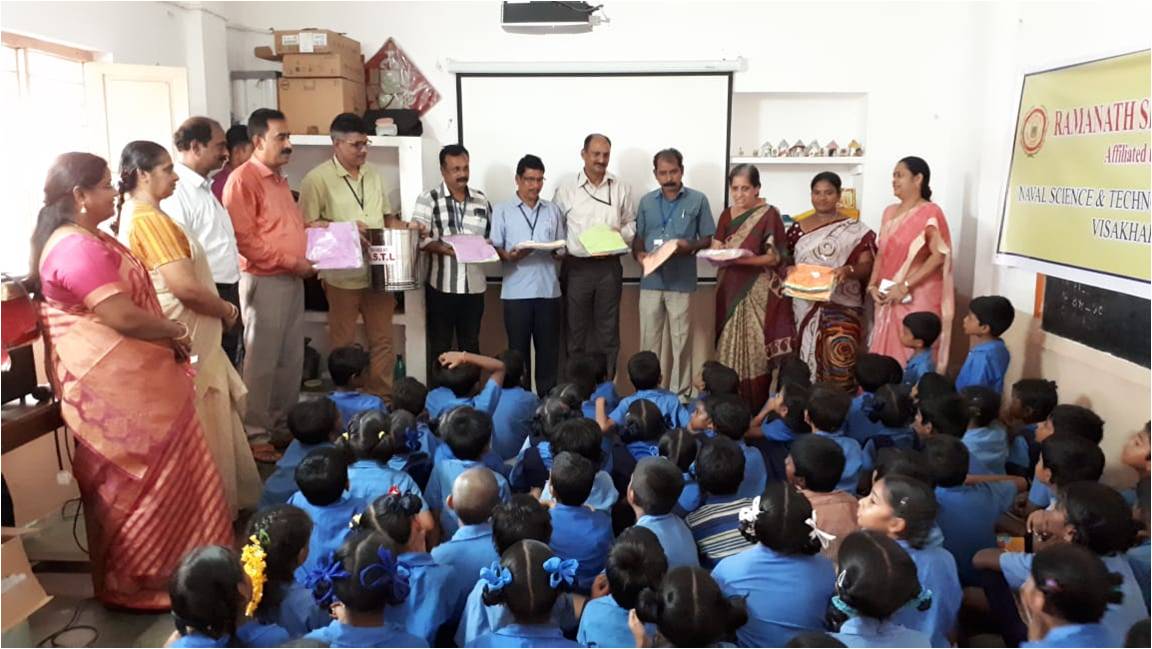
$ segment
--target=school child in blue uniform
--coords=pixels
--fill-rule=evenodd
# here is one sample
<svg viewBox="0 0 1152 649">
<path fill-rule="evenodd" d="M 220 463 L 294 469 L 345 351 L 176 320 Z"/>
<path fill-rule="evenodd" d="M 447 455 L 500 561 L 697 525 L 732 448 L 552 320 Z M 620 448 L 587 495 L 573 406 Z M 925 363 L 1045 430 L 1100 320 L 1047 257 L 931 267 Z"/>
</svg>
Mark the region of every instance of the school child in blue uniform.
<svg viewBox="0 0 1152 649">
<path fill-rule="evenodd" d="M 715 435 L 727 437 L 736 443 L 744 456 L 743 478 L 737 491 L 737 496 L 741 498 L 753 498 L 763 493 L 767 480 L 767 470 L 764 457 L 759 450 L 744 443 L 744 437 L 751 425 L 751 413 L 745 401 L 738 396 L 732 395 L 711 396 L 703 402 L 707 420 L 706 425 L 714 431 Z"/>
<path fill-rule="evenodd" d="M 641 527 L 630 527 L 621 534 L 611 548 L 604 571 L 610 595 L 589 600 L 584 607 L 576 640 L 581 647 L 625 647 L 634 645 L 634 640 L 628 623 L 630 611 L 636 608 L 640 592 L 646 588 L 658 588 L 668 569 L 667 560 L 659 541 L 651 530 Z M 655 626 L 647 629 L 648 634 L 655 633 Z"/>
<path fill-rule="evenodd" d="M 1000 411 L 1001 399 L 999 394 L 986 386 L 974 385 L 963 388 L 959 393 L 967 405 L 969 417 L 968 427 L 962 438 L 963 443 L 968 447 L 970 454 L 981 462 L 991 473 L 1002 475 L 1006 473 L 1006 466 L 1009 453 L 1009 445 L 1007 431 L 998 419 Z"/>
<path fill-rule="evenodd" d="M 683 479 L 680 469 L 663 457 L 643 459 L 638 463 L 627 491 L 627 501 L 636 515 L 636 525 L 650 529 L 657 535 L 665 552 L 670 567 L 687 566 L 695 567 L 700 565 L 695 541 L 685 522 L 673 513 L 683 488 Z"/>
<path fill-rule="evenodd" d="M 963 319 L 963 332 L 969 336 L 970 351 L 956 379 L 957 390 L 974 385 L 983 385 L 1002 395 L 1004 388 L 1004 379 L 1010 360 L 1010 353 L 1000 337 L 1014 322 L 1015 310 L 1010 301 L 1002 296 L 993 295 L 974 298 L 969 305 L 969 312 Z"/>
<path fill-rule="evenodd" d="M 513 623 L 475 638 L 467 647 L 576 647 L 580 645 L 564 637 L 562 630 L 551 621 L 552 612 L 559 595 L 570 590 L 574 585 L 578 566 L 576 560 L 559 558 L 546 544 L 533 540 L 524 540 L 515 544 L 502 554 L 500 561 L 482 571 L 483 589 L 482 596 L 485 606 L 502 606 L 512 615 Z"/>
<path fill-rule="evenodd" d="M 781 647 L 799 633 L 822 630 L 829 601 L 834 592 L 835 570 L 833 563 L 819 554 L 822 548 L 821 537 L 809 522 L 814 518 L 811 503 L 797 490 L 787 483 L 775 482 L 768 485 L 763 496 L 755 500 L 740 523 L 740 531 L 755 545 L 750 549 L 722 560 L 711 573 L 725 595 L 745 597 L 749 620 L 735 632 L 740 647 Z"/>
<path fill-rule="evenodd" d="M 635 354 L 629 359 L 628 366 L 629 378 L 636 392 L 622 399 L 616 407 L 609 412 L 605 401 L 605 412 L 609 413 L 605 419 L 597 417 L 602 429 L 606 431 L 624 424 L 626 414 L 631 403 L 639 399 L 647 399 L 656 404 L 665 418 L 666 426 L 670 428 L 688 425 L 690 413 L 680 402 L 678 397 L 670 391 L 659 387 L 662 379 L 661 367 L 657 355 L 650 351 L 642 351 Z"/>
<path fill-rule="evenodd" d="M 681 566 L 670 569 L 659 587 L 645 589 L 640 593 L 635 610 L 635 624 L 630 623 L 634 642 L 628 646 L 645 647 L 704 647 L 727 646 L 722 641 L 747 623 L 748 617 L 743 597 L 727 597 L 708 572 L 700 567 Z M 649 634 L 647 625 L 655 625 L 656 635 Z"/>
<path fill-rule="evenodd" d="M 738 373 L 731 368 L 715 360 L 708 360 L 703 363 L 694 382 L 694 387 L 697 393 L 695 398 L 689 403 L 688 408 L 690 412 L 694 411 L 701 402 L 710 397 L 732 395 L 738 396 L 740 380 Z"/>
<path fill-rule="evenodd" d="M 336 445 L 352 461 L 348 468 L 349 493 L 366 504 L 394 490 L 404 493 L 413 492 L 420 494 L 419 486 L 407 472 L 390 468 L 389 463 L 397 450 L 419 448 L 419 434 L 414 417 L 404 410 L 388 414 L 378 411 L 365 411 L 355 415 L 344 434 L 338 439 Z M 428 513 L 422 523 L 430 527 L 433 519 Z M 428 505 L 424 502 L 424 510 L 428 511 Z"/>
<path fill-rule="evenodd" d="M 308 546 L 309 550 L 307 559 L 295 572 L 297 582 L 304 584 L 307 574 L 316 568 L 322 559 L 340 546 L 348 532 L 350 522 L 354 516 L 362 511 L 366 505 L 364 501 L 351 495 L 348 490 L 349 482 L 347 465 L 344 453 L 334 448 L 320 448 L 310 452 L 296 469 L 295 475 L 298 491 L 290 497 L 288 504 L 296 506 L 307 513 L 313 524 Z"/>
<path fill-rule="evenodd" d="M 1019 380 L 1012 385 L 1008 410 L 1008 420 L 1011 433 L 1006 471 L 1013 475 L 1019 475 L 1027 478 L 1032 476 L 1038 453 L 1038 444 L 1036 437 L 1037 425 L 1047 420 L 1052 411 L 1058 403 L 1058 391 L 1056 382 L 1038 378 L 1027 378 Z"/>
<path fill-rule="evenodd" d="M 889 384 L 879 388 L 873 396 L 868 417 L 879 426 L 863 446 L 863 468 L 866 473 L 875 467 L 879 451 L 885 448 L 912 449 L 916 442 L 916 435 L 911 426 L 915 416 L 915 407 L 911 398 L 909 389 L 906 385 Z"/>
<path fill-rule="evenodd" d="M 830 618 L 837 631 L 831 635 L 848 647 L 928 647 L 932 641 L 926 633 L 903 626 L 892 617 L 907 606 L 926 611 L 931 602 L 932 594 L 923 588 L 918 577 L 916 564 L 899 544 L 885 535 L 871 530 L 863 530 L 850 534 L 841 545 L 838 557 L 838 571 L 835 581 L 835 593 L 831 600 Z"/>
<path fill-rule="evenodd" d="M 843 426 L 844 435 L 855 440 L 862 446 L 871 438 L 880 433 L 881 425 L 874 419 L 869 416 L 873 409 L 874 394 L 884 385 L 902 383 L 903 370 L 897 360 L 891 357 L 878 354 L 866 353 L 858 356 L 854 371 L 854 375 L 861 392 L 851 399 L 851 405 Z"/>
<path fill-rule="evenodd" d="M 486 413 L 468 406 L 462 406 L 452 410 L 442 422 L 439 428 L 446 444 L 454 457 L 438 459 L 430 477 L 426 497 L 427 501 L 434 511 L 438 510 L 441 528 L 446 537 L 454 534 L 459 525 L 455 512 L 445 507 L 445 500 L 450 493 L 457 477 L 464 471 L 475 466 L 483 466 L 481 459 L 490 446 L 492 434 L 492 418 Z M 492 471 L 499 486 L 501 501 L 506 501 L 511 493 L 506 477 L 499 473 Z"/>
<path fill-rule="evenodd" d="M 720 560 L 746 550 L 753 544 L 740 532 L 739 514 L 752 505 L 753 499 L 739 496 L 739 489 L 744 473 L 745 458 L 739 446 L 727 437 L 719 436 L 702 442 L 696 462 L 696 471 L 704 498 L 701 506 L 683 518 L 695 540 L 702 568 L 713 569 Z"/>
<path fill-rule="evenodd" d="M 328 625 L 308 634 L 303 638 L 321 642 L 331 647 L 429 647 L 428 643 L 386 620 L 388 610 L 404 605 L 409 592 L 408 575 L 400 568 L 397 558 L 400 553 L 397 543 L 384 534 L 355 529 L 337 551 L 326 555 L 309 574 L 309 582 L 318 605 L 331 610 L 335 619 Z"/>
<path fill-rule="evenodd" d="M 421 512 L 422 502 L 416 493 L 393 493 L 377 498 L 359 518 L 357 527 L 362 530 L 384 534 L 397 544 L 397 563 L 408 572 L 408 592 L 404 602 L 387 608 L 383 618 L 412 635 L 421 638 L 430 645 L 434 644 L 440 627 L 452 620 L 455 607 L 459 601 L 463 587 L 464 575 L 459 575 L 449 566 L 437 563 L 428 552 L 423 551 L 427 530 L 417 523 L 417 515 Z"/>
<path fill-rule="evenodd" d="M 674 509 L 676 515 L 683 517 L 698 508 L 703 501 L 703 497 L 693 467 L 697 456 L 698 446 L 695 436 L 681 427 L 670 431 L 661 437 L 659 444 L 660 456 L 668 459 L 681 471 L 684 484 L 681 494 Z"/>
<path fill-rule="evenodd" d="M 342 427 L 346 427 L 355 414 L 369 410 L 387 411 L 387 407 L 379 395 L 361 392 L 370 364 L 370 355 L 359 345 L 351 345 L 330 350 L 327 362 L 329 373 L 335 388 L 329 395 L 329 399 L 335 403 L 340 412 Z"/>
<path fill-rule="evenodd" d="M 872 485 L 871 493 L 859 501 L 858 521 L 861 528 L 881 533 L 896 541 L 908 554 L 916 565 L 918 579 L 923 587 L 932 593 L 932 601 L 926 612 L 904 607 L 893 616 L 893 621 L 907 628 L 919 631 L 930 637 L 933 647 L 951 647 L 950 638 L 956 626 L 962 598 L 962 591 L 954 558 L 940 543 L 941 537 L 934 537 L 938 507 L 932 486 L 917 479 L 894 473 L 888 473 Z"/>
<path fill-rule="evenodd" d="M 1068 434 L 1082 438 L 1097 446 L 1102 442 L 1104 422 L 1095 412 L 1088 408 L 1071 404 L 1059 404 L 1053 408 L 1047 419 L 1038 424 L 1036 430 L 1036 443 L 1041 446 L 1044 441 L 1058 434 Z M 1032 485 L 1028 498 L 1028 506 L 1030 510 L 1050 507 L 1054 498 L 1054 492 L 1049 485 L 1037 479 Z"/>
<path fill-rule="evenodd" d="M 777 392 L 766 401 L 764 407 L 753 421 L 748 443 L 758 449 L 764 457 L 768 482 L 785 481 L 785 463 L 791 445 L 797 436 L 811 434 L 811 428 L 805 419 L 810 386 L 805 383 L 784 383 Z M 754 435 L 758 425 L 759 436 Z"/>
<path fill-rule="evenodd" d="M 493 529 L 491 518 L 494 510 L 500 502 L 499 487 L 493 473 L 484 467 L 474 467 L 461 473 L 456 479 L 445 505 L 456 513 L 461 525 L 450 539 L 446 540 L 432 549 L 431 556 L 436 563 L 451 567 L 459 577 L 462 586 L 450 619 L 458 619 L 463 609 L 467 593 L 466 589 L 471 587 L 481 568 L 500 558 L 493 548 Z"/>
<path fill-rule="evenodd" d="M 923 374 L 936 371 L 935 351 L 933 347 L 941 332 L 942 326 L 939 317 L 931 312 L 913 312 L 903 318 L 900 340 L 901 344 L 914 350 L 914 352 L 905 365 L 903 373 L 903 385 L 910 387 L 915 386 Z"/>
<path fill-rule="evenodd" d="M 579 352 L 569 357 L 566 376 L 572 381 L 581 385 L 587 386 L 587 394 L 584 398 L 594 402 L 598 398 L 604 398 L 606 402 L 606 408 L 610 412 L 616 408 L 619 403 L 620 398 L 616 391 L 612 377 L 607 376 L 607 355 L 602 352 Z"/>
<path fill-rule="evenodd" d="M 565 421 L 581 417 L 577 406 L 565 399 L 557 396 L 549 396 L 542 401 L 534 412 L 532 427 L 532 432 L 521 450 L 510 473 L 509 478 L 513 490 L 519 493 L 535 489 L 543 489 L 547 481 L 554 455 L 552 448 L 552 438 L 558 426 Z"/>
<path fill-rule="evenodd" d="M 618 438 L 611 446 L 612 460 L 610 474 L 617 492 L 626 490 L 632 472 L 640 458 L 659 456 L 659 440 L 668 431 L 663 415 L 654 403 L 646 399 L 640 399 L 632 402 L 626 414 L 624 425 L 617 430 Z"/>
<path fill-rule="evenodd" d="M 552 445 L 552 452 L 557 455 L 564 452 L 570 452 L 586 458 L 596 467 L 600 467 L 603 461 L 602 454 L 601 435 L 598 426 L 592 421 L 584 418 L 568 419 L 557 427 Z M 609 473 L 601 469 L 597 469 L 592 489 L 584 505 L 594 510 L 607 513 L 618 500 L 619 494 Z M 551 486 L 546 484 L 539 498 L 545 502 L 554 500 L 551 490 Z"/>
<path fill-rule="evenodd" d="M 258 546 L 265 556 L 263 595 L 254 612 L 255 620 L 265 624 L 274 624 L 284 629 L 293 639 L 330 623 L 330 613 L 317 606 L 310 590 L 295 580 L 294 572 L 301 564 L 301 557 L 308 546 L 313 524 L 307 513 L 293 505 L 277 505 L 258 511 L 249 521 L 245 545 Z"/>
<path fill-rule="evenodd" d="M 1149 537 L 1145 534 L 1140 537 L 1137 542 L 1126 554 L 1130 566 L 1135 577 L 1141 588 L 1146 607 L 1152 607 L 1152 598 L 1149 593 L 1150 579 L 1152 572 L 1152 548 Z M 1152 529 L 1149 519 L 1150 507 L 1149 501 L 1152 488 L 1149 477 L 1145 476 L 1136 485 L 1137 502 L 1134 506 L 1134 518 L 1142 523 L 1145 530 Z"/>
<path fill-rule="evenodd" d="M 412 377 L 404 377 L 395 381 L 392 388 L 392 404 L 394 412 L 406 412 L 415 418 L 416 424 L 418 447 L 413 450 L 410 443 L 406 443 L 403 448 L 397 449 L 388 463 L 389 468 L 408 473 L 422 490 L 426 488 L 428 479 L 438 450 L 441 445 L 440 439 L 432 433 L 425 407 L 428 390 L 424 384 Z"/>
<path fill-rule="evenodd" d="M 524 360 L 517 350 L 507 350 L 499 356 L 505 367 L 505 376 L 501 385 L 500 396 L 495 410 L 492 415 L 494 431 L 492 449 L 502 460 L 507 461 L 516 457 L 522 445 L 531 432 L 532 419 L 540 400 L 534 393 L 524 387 Z"/>
<path fill-rule="evenodd" d="M 912 426 L 917 436 L 915 448 L 922 449 L 924 441 L 933 437 L 944 436 L 953 437 L 960 440 L 966 432 L 969 420 L 969 411 L 965 399 L 958 394 L 950 394 L 919 401 L 916 414 Z M 969 462 L 968 475 L 993 475 L 991 470 L 970 452 L 967 457 Z"/>
<path fill-rule="evenodd" d="M 1036 553 L 1026 582 L 1021 586 L 1020 597 L 1021 604 L 1030 614 L 1029 641 L 1019 644 L 1025 648 L 1061 647 L 1110 647 L 1121 646 L 1122 634 L 1102 623 L 1106 610 L 1122 596 L 1117 587 L 1121 579 L 1116 573 L 1112 573 L 1101 559 L 1089 550 L 1077 544 L 1064 543 L 1049 546 Z M 1144 646 L 1125 642 L 1124 646 Z"/>
<path fill-rule="evenodd" d="M 583 505 L 591 491 L 597 468 L 593 463 L 586 458 L 571 452 L 562 452 L 556 457 L 552 468 L 550 482 L 555 502 L 550 511 L 553 531 L 551 547 L 562 559 L 575 559 L 579 564 L 574 585 L 574 591 L 586 596 L 591 590 L 593 581 L 603 569 L 613 540 L 612 521 L 607 513 L 587 508 Z"/>
<path fill-rule="evenodd" d="M 498 359 L 467 352 L 448 351 L 442 354 L 438 360 L 437 373 L 440 386 L 427 393 L 425 407 L 430 417 L 436 419 L 449 410 L 461 406 L 469 406 L 493 416 L 497 407 L 506 372 L 503 362 Z M 490 373 L 479 392 L 472 396 L 480 385 L 483 370 Z"/>
<path fill-rule="evenodd" d="M 273 472 L 266 481 L 259 505 L 260 509 L 274 505 L 286 503 L 297 490 L 295 479 L 295 470 L 306 455 L 314 449 L 332 446 L 332 441 L 341 431 L 340 413 L 334 403 L 326 398 L 303 400 L 292 406 L 287 417 L 287 426 L 294 439 L 287 447 Z"/>
<path fill-rule="evenodd" d="M 252 593 L 238 556 L 230 549 L 219 546 L 203 546 L 190 551 L 183 559 L 170 580 L 169 589 L 173 616 L 179 637 L 167 646 L 174 647 L 225 647 L 234 645 L 249 647 L 278 647 L 292 639 L 282 627 L 253 620 L 246 621 L 246 612 Z"/>
<path fill-rule="evenodd" d="M 850 397 L 839 388 L 816 385 L 810 393 L 806 410 L 806 420 L 810 425 L 813 434 L 830 439 L 840 446 L 845 456 L 845 463 L 837 489 L 850 494 L 856 494 L 860 475 L 863 469 L 863 452 L 860 443 L 843 433 L 843 428 L 851 403 Z"/>
</svg>

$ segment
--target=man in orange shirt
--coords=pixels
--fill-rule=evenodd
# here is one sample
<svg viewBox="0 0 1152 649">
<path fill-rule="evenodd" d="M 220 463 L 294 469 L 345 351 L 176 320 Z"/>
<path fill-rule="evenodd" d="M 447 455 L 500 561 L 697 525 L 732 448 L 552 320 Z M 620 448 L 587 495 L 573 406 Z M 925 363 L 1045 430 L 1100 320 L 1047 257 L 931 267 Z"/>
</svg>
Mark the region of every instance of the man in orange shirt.
<svg viewBox="0 0 1152 649">
<path fill-rule="evenodd" d="M 252 157 L 232 172 L 224 187 L 224 203 L 232 220 L 241 259 L 240 299 L 245 325 L 245 352 L 243 376 L 248 389 L 247 408 L 244 421 L 257 460 L 275 461 L 276 453 L 267 445 L 273 434 L 286 435 L 284 423 L 288 411 L 298 400 L 303 367 L 304 336 L 303 332 L 304 292 L 302 279 L 315 273 L 312 263 L 305 258 L 306 238 L 304 226 L 287 181 L 280 173 L 292 154 L 289 125 L 281 112 L 271 109 L 258 109 L 249 117 L 248 130 L 254 146 Z"/>
</svg>

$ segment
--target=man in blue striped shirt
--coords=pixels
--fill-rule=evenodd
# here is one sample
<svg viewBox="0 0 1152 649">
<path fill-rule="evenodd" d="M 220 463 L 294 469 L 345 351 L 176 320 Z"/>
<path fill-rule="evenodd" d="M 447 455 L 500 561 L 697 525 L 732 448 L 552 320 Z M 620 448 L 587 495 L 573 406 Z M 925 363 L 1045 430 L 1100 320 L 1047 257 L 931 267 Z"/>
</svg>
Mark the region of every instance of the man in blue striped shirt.
<svg viewBox="0 0 1152 649">
<path fill-rule="evenodd" d="M 705 494 L 703 505 L 686 516 L 685 520 L 696 542 L 703 567 L 710 570 L 722 559 L 737 554 L 753 545 L 739 530 L 739 511 L 751 505 L 753 499 L 738 497 L 738 490 L 743 479 L 745 460 L 744 455 L 737 443 L 725 437 L 718 437 L 705 441 L 696 460 L 696 474 L 701 491 Z"/>
</svg>

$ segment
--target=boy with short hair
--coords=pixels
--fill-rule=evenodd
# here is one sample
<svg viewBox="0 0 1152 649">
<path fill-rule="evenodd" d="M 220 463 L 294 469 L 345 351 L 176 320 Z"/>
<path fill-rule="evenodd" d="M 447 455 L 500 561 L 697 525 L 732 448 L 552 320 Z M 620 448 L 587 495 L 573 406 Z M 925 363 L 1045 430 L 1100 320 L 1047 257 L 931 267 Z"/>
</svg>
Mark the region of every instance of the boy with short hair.
<svg viewBox="0 0 1152 649">
<path fill-rule="evenodd" d="M 296 582 L 303 584 L 311 572 L 318 568 L 327 557 L 341 546 L 348 532 L 351 519 L 368 505 L 349 494 L 348 466 L 344 453 L 334 448 L 315 448 L 306 455 L 295 470 L 295 479 L 299 490 L 289 498 L 288 503 L 305 511 L 314 523 L 309 542 L 307 559 L 295 571 Z"/>
<path fill-rule="evenodd" d="M 537 396 L 523 387 L 524 359 L 518 351 L 509 349 L 503 352 L 499 357 L 505 367 L 505 375 L 501 386 L 499 399 L 492 417 L 494 429 L 493 450 L 502 460 L 507 461 L 515 458 L 531 431 L 532 418 L 539 403 Z"/>
<path fill-rule="evenodd" d="M 1013 475 L 1031 476 L 1037 458 L 1038 446 L 1036 439 L 1036 431 L 1038 424 L 1046 420 L 1058 402 L 1058 390 L 1055 382 L 1039 378 L 1027 378 L 1018 380 L 1012 387 L 1006 417 L 1012 435 L 1007 463 L 1007 472 Z"/>
<path fill-rule="evenodd" d="M 1098 446 L 1102 441 L 1104 422 L 1095 412 L 1088 408 L 1072 404 L 1059 404 L 1052 409 L 1047 419 L 1037 424 L 1035 438 L 1037 444 L 1042 445 L 1044 441 L 1054 436 L 1067 434 L 1080 437 Z M 1037 480 L 1032 483 L 1028 496 L 1028 509 L 1041 509 L 1051 507 L 1054 493 L 1043 481 Z"/>
<path fill-rule="evenodd" d="M 658 589 L 668 569 L 668 563 L 659 540 L 651 530 L 641 527 L 631 527 L 620 534 L 610 552 L 606 563 L 604 580 L 608 584 L 609 595 L 590 599 L 584 607 L 576 640 L 583 647 L 626 647 L 636 644 L 628 623 L 631 610 L 636 609 L 640 594 L 645 588 Z"/>
<path fill-rule="evenodd" d="M 602 436 L 598 427 L 593 421 L 583 418 L 578 418 L 563 422 L 555 429 L 550 446 L 550 450 L 554 457 L 564 452 L 570 452 L 586 458 L 596 467 L 600 467 L 603 459 L 601 442 Z M 606 513 L 610 511 L 620 497 L 610 474 L 606 470 L 597 468 L 590 494 L 582 504 L 594 510 Z M 550 483 L 546 483 L 541 492 L 540 499 L 546 503 L 554 499 Z M 536 460 L 542 460 L 538 455 Z"/>
<path fill-rule="evenodd" d="M 912 426 L 917 435 L 916 448 L 922 448 L 925 441 L 935 436 L 945 436 L 962 439 L 967 430 L 968 422 L 968 407 L 964 398 L 958 394 L 949 394 L 920 401 L 917 406 L 917 411 Z M 969 453 L 968 475 L 988 475 L 993 472 L 973 455 Z"/>
<path fill-rule="evenodd" d="M 851 405 L 851 398 L 840 388 L 824 385 L 818 385 L 810 392 L 805 415 L 806 421 L 815 435 L 828 438 L 841 447 L 845 458 L 842 474 L 836 488 L 852 495 L 856 493 L 859 479 L 864 463 L 863 451 L 859 442 L 843 434 L 843 427 Z"/>
<path fill-rule="evenodd" d="M 450 351 L 442 353 L 438 360 L 437 373 L 440 386 L 428 392 L 425 403 L 426 410 L 431 418 L 436 419 L 444 412 L 459 406 L 471 406 L 492 416 L 497 408 L 506 371 L 504 363 L 497 359 L 467 352 Z M 480 384 L 483 370 L 489 372 L 489 377 L 478 394 L 471 396 Z"/>
<path fill-rule="evenodd" d="M 717 395 L 703 400 L 702 405 L 704 416 L 703 427 L 714 436 L 723 436 L 735 442 L 744 457 L 742 478 L 737 491 L 740 498 L 753 498 L 762 494 L 767 481 L 767 470 L 764 457 L 759 450 L 746 444 L 743 439 L 750 426 L 751 414 L 747 405 L 740 397 L 733 395 Z"/>
<path fill-rule="evenodd" d="M 765 464 L 769 482 L 786 480 L 785 463 L 791 444 L 798 436 L 810 434 L 812 429 L 805 419 L 809 390 L 808 386 L 798 383 L 785 383 L 766 403 L 760 414 L 753 421 L 749 444 L 758 449 L 765 459 Z"/>
<path fill-rule="evenodd" d="M 445 507 L 446 499 L 457 477 L 466 470 L 476 466 L 483 466 L 482 459 L 490 446 L 492 434 L 492 421 L 488 414 L 468 406 L 460 406 L 449 413 L 441 425 L 441 433 L 452 457 L 437 458 L 424 495 L 431 510 L 439 510 L 442 531 L 445 537 L 451 537 L 456 531 L 460 523 L 455 511 Z M 501 502 L 506 501 L 510 493 L 510 488 L 505 477 L 496 471 L 492 471 L 499 487 Z"/>
<path fill-rule="evenodd" d="M 739 491 L 742 481 L 740 476 L 744 475 L 745 456 L 738 444 L 727 437 L 720 436 L 703 442 L 696 459 L 696 474 L 704 499 L 702 505 L 686 516 L 685 520 L 696 542 L 701 561 L 701 566 L 710 570 L 723 558 L 736 554 L 752 546 L 740 531 L 739 512 L 752 504 L 753 498 L 741 495 Z"/>
<path fill-rule="evenodd" d="M 912 348 L 914 352 L 905 365 L 902 382 L 906 385 L 911 386 L 916 385 L 923 374 L 936 371 L 935 353 L 932 348 L 941 333 L 942 327 L 940 319 L 934 312 L 914 312 L 905 316 L 902 322 L 900 341 L 905 347 Z"/>
<path fill-rule="evenodd" d="M 342 427 L 346 427 L 353 416 L 366 410 L 377 410 L 387 413 L 388 409 L 380 396 L 360 392 L 367 379 L 365 373 L 370 369 L 370 355 L 359 344 L 334 348 L 329 354 L 327 361 L 329 373 L 335 389 L 328 395 L 340 411 Z"/>
<path fill-rule="evenodd" d="M 262 509 L 274 505 L 287 503 L 289 499 L 298 489 L 295 477 L 296 468 L 313 449 L 333 446 L 332 441 L 341 429 L 341 414 L 333 401 L 322 397 L 298 402 L 288 411 L 287 426 L 294 439 L 285 450 L 275 469 L 266 481 L 258 508 Z"/>
<path fill-rule="evenodd" d="M 1014 307 L 1008 299 L 998 295 L 974 297 L 969 306 L 969 312 L 963 319 L 963 332 L 969 336 L 970 348 L 968 355 L 956 379 L 956 388 L 960 390 L 971 385 L 984 385 L 1002 394 L 1004 387 L 1003 382 L 1010 360 L 1010 354 L 1000 336 L 1012 325 L 1015 315 Z"/>
<path fill-rule="evenodd" d="M 462 579 L 469 582 L 478 574 L 481 568 L 487 567 L 499 559 L 493 547 L 493 533 L 491 519 L 493 511 L 500 503 L 499 486 L 492 472 L 483 467 L 473 467 L 462 472 L 456 479 L 445 505 L 456 513 L 461 525 L 452 537 L 431 550 L 431 555 L 436 563 L 451 566 Z M 467 594 L 466 590 L 461 592 L 452 619 L 458 618 L 463 609 Z"/>
<path fill-rule="evenodd" d="M 603 569 L 613 539 L 611 519 L 607 513 L 587 508 L 584 504 L 592 490 L 597 468 L 590 460 L 575 453 L 565 451 L 558 454 L 553 462 L 549 481 L 556 503 L 551 509 L 553 536 L 551 546 L 554 552 L 563 559 L 574 559 L 578 561 L 574 587 L 577 593 L 587 595 L 591 590 L 593 581 Z"/>
<path fill-rule="evenodd" d="M 650 351 L 642 351 L 633 355 L 628 362 L 628 372 L 630 380 L 636 392 L 620 400 L 619 405 L 603 418 L 600 407 L 601 400 L 597 397 L 597 421 L 605 432 L 615 426 L 622 426 L 629 407 L 637 399 L 647 399 L 655 404 L 664 416 L 667 427 L 672 428 L 689 425 L 690 414 L 674 393 L 659 387 L 662 377 L 659 359 L 656 354 Z M 607 411 L 606 401 L 603 409 Z"/>
<path fill-rule="evenodd" d="M 836 488 L 845 464 L 844 450 L 833 440 L 819 435 L 807 435 L 796 438 L 786 462 L 787 481 L 801 491 L 810 502 L 818 528 L 837 537 L 820 554 L 835 562 L 841 542 L 845 537 L 858 529 L 857 518 L 858 499 L 851 493 L 847 493 Z"/>
<path fill-rule="evenodd" d="M 683 487 L 683 478 L 679 469 L 665 457 L 643 458 L 634 471 L 627 493 L 627 501 L 637 517 L 636 525 L 650 529 L 657 535 L 668 559 L 669 568 L 681 566 L 700 567 L 696 544 L 691 532 L 682 520 L 671 512 L 677 503 Z"/>
<path fill-rule="evenodd" d="M 871 405 L 876 391 L 884 385 L 902 383 L 903 370 L 896 359 L 880 354 L 866 353 L 858 356 L 854 372 L 856 381 L 860 388 L 860 393 L 851 399 L 851 405 L 843 427 L 846 436 L 857 441 L 862 446 L 872 437 L 883 432 L 884 427 L 882 423 L 873 421 L 868 417 L 868 411 Z"/>
</svg>

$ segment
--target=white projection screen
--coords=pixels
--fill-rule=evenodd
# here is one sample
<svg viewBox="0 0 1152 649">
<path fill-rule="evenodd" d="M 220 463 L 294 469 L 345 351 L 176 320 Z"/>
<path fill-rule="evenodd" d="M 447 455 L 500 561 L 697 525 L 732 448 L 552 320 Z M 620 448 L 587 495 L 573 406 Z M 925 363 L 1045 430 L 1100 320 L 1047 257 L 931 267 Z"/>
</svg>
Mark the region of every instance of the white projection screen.
<svg viewBox="0 0 1152 649">
<path fill-rule="evenodd" d="M 706 194 L 716 219 L 725 206 L 729 137 L 731 73 L 520 74 L 458 73 L 457 81 L 459 139 L 471 153 L 471 185 L 484 190 L 493 204 L 513 198 L 516 162 L 528 152 L 542 158 L 546 168 L 543 197 L 551 200 L 558 180 L 583 168 L 579 150 L 587 133 L 605 133 L 613 142 L 609 170 L 631 186 L 635 202 L 645 193 L 658 187 L 652 173 L 652 157 L 660 148 L 675 147 L 685 156 L 685 184 Z M 637 281 L 641 271 L 630 257 L 625 256 L 625 281 Z M 716 269 L 701 260 L 698 273 L 701 278 L 714 278 Z M 498 267 L 487 272 L 499 273 Z"/>
</svg>

